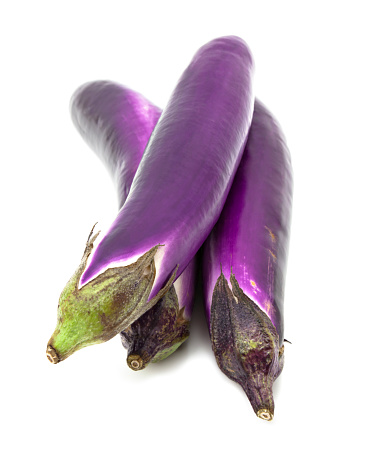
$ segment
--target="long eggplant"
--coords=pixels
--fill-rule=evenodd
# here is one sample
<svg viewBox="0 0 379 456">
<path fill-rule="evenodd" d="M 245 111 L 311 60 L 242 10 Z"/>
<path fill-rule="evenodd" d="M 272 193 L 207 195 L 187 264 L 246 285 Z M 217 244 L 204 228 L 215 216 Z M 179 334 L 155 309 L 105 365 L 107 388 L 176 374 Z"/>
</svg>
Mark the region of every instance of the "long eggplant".
<svg viewBox="0 0 379 456">
<path fill-rule="evenodd" d="M 147 142 L 159 118 L 161 111 L 141 95 L 122 86 L 105 81 L 96 81 L 82 86 L 75 92 L 71 100 L 70 109 L 73 121 L 75 125 L 84 139 L 106 166 L 116 187 L 120 207 L 124 204 Z M 75 344 L 79 340 L 82 346 L 86 346 L 86 340 L 92 337 L 92 332 L 99 333 L 102 329 L 101 321 L 95 328 L 88 321 L 88 328 L 82 323 L 83 315 L 80 304 L 86 298 L 78 288 L 78 282 L 83 271 L 97 235 L 93 236 L 91 230 L 81 264 L 61 295 L 58 310 L 58 322 L 57 329 L 48 343 L 47 352 L 47 358 L 53 363 L 57 363 L 70 355 L 70 345 Z M 61 344 L 59 353 L 51 346 L 55 338 Z M 66 306 L 63 323 L 61 303 L 66 301 L 73 303 Z M 98 297 L 104 301 L 109 300 L 102 290 Z M 97 289 L 95 282 L 88 291 L 89 296 Z M 112 282 L 117 282 L 116 277 L 112 280 L 108 278 L 109 284 L 107 288 L 111 290 Z M 84 305 L 84 313 L 89 311 Z M 103 308 L 108 304 L 103 302 Z M 59 337 L 66 339 L 60 341 Z M 71 315 L 67 314 L 71 309 Z M 128 129 L 124 128 L 127 123 Z M 107 295 L 111 294 L 110 290 Z"/>
<path fill-rule="evenodd" d="M 161 110 L 140 94 L 122 85 L 109 81 L 94 81 L 82 85 L 72 95 L 70 103 L 70 110 L 72 121 L 84 140 L 100 159 L 110 174 L 117 191 L 119 209 L 123 206 L 130 191 L 131 185 L 146 146 L 161 114 Z"/>
<path fill-rule="evenodd" d="M 96 153 L 110 173 L 117 189 L 119 208 L 124 204 L 130 189 L 135 173 L 151 134 L 161 114 L 161 110 L 155 106 L 141 95 L 122 85 L 109 81 L 95 81 L 83 85 L 76 90 L 71 100 L 71 115 L 74 124 L 85 141 Z M 149 362 L 155 362 L 164 358 L 174 351 L 188 338 L 190 318 L 192 311 L 194 294 L 195 268 L 196 261 L 193 259 L 175 283 L 159 302 L 121 333 L 122 343 L 128 351 L 127 364 L 134 370 L 139 370 L 147 366 Z"/>
<path fill-rule="evenodd" d="M 154 363 L 163 360 L 173 353 L 189 336 L 190 321 L 194 302 L 195 280 L 197 261 L 197 254 L 190 262 L 182 274 L 174 283 L 169 290 L 160 301 L 128 327 L 120 333 L 122 343 L 124 347 L 128 352 L 127 361 L 128 366 L 133 370 L 140 370 L 146 367 L 150 362 Z"/>
<path fill-rule="evenodd" d="M 261 101 L 255 100 L 253 121 L 244 154 L 220 218 L 204 245 L 203 260 L 203 271 L 206 313 L 214 352 L 219 367 L 228 377 L 241 385 L 247 395 L 256 414 L 262 419 L 272 420 L 274 412 L 272 386 L 283 367 L 283 302 L 290 229 L 293 183 L 290 155 L 279 125 Z"/>
<path fill-rule="evenodd" d="M 106 341 L 129 326 L 158 302 L 169 289 L 176 277 L 180 276 L 209 234 L 220 214 L 242 156 L 252 118 L 253 106 L 252 82 L 254 66 L 251 54 L 244 41 L 236 37 L 223 37 L 212 41 L 199 50 L 182 76 L 154 130 L 137 171 L 128 197 L 112 225 L 93 252 L 94 235 L 89 238 L 80 266 L 62 293 L 59 301 L 57 326 L 48 344 L 48 353 L 51 359 L 62 360 L 84 346 Z"/>
</svg>

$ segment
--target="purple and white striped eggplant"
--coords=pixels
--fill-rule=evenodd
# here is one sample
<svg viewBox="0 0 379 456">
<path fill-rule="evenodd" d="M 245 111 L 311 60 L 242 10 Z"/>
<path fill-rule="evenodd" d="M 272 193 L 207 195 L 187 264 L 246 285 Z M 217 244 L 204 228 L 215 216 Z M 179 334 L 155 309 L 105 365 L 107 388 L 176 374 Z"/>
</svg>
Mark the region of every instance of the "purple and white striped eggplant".
<svg viewBox="0 0 379 456">
<path fill-rule="evenodd" d="M 168 290 L 176 277 L 180 276 L 209 234 L 220 214 L 242 156 L 252 118 L 253 106 L 252 82 L 254 65 L 250 51 L 244 42 L 236 37 L 224 37 L 212 41 L 198 51 L 179 81 L 151 137 L 135 176 L 127 199 L 109 230 L 92 253 L 94 237 L 89 238 L 81 264 L 60 297 L 57 327 L 48 345 L 48 355 L 53 360 L 61 360 L 84 346 L 106 341 L 129 326 L 158 302 Z"/>
<path fill-rule="evenodd" d="M 123 205 L 130 190 L 131 184 L 149 138 L 161 114 L 161 110 L 152 104 L 139 94 L 121 85 L 108 81 L 96 81 L 82 85 L 74 94 L 71 101 L 71 113 L 74 124 L 86 142 L 96 153 L 109 171 L 117 189 L 120 209 Z M 193 259 L 182 274 L 159 302 L 121 333 L 122 343 L 128 351 L 127 364 L 134 370 L 140 370 L 150 362 L 155 362 L 164 358 L 174 351 L 188 338 L 190 317 L 192 312 L 195 283 L 195 259 Z"/>
<path fill-rule="evenodd" d="M 220 218 L 204 245 L 203 268 L 206 313 L 214 352 L 219 368 L 231 379 L 239 383 L 246 393 L 256 414 L 263 419 L 272 420 L 274 411 L 272 384 L 283 368 L 283 301 L 290 228 L 293 182 L 290 156 L 282 133 L 276 121 L 263 104 L 255 100 L 253 120 L 245 151 Z"/>
</svg>

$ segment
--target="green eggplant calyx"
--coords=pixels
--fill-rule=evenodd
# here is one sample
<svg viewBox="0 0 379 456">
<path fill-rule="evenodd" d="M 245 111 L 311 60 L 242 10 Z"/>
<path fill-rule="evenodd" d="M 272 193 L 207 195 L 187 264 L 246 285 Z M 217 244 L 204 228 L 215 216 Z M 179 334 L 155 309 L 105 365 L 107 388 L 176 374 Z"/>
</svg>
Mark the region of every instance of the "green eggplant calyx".
<svg viewBox="0 0 379 456">
<path fill-rule="evenodd" d="M 76 351 L 87 346 L 107 341 L 127 327 L 148 310 L 165 294 L 176 276 L 176 269 L 165 287 L 152 299 L 148 301 L 149 294 L 153 285 L 156 273 L 154 259 L 159 246 L 155 246 L 139 258 L 135 263 L 121 267 L 109 268 L 84 285 L 79 288 L 80 279 L 85 269 L 88 258 L 93 248 L 93 243 L 99 233 L 93 236 L 91 230 L 80 265 L 62 292 L 59 300 L 57 326 L 49 341 L 46 353 L 49 360 L 55 364 L 65 359 Z"/>
</svg>

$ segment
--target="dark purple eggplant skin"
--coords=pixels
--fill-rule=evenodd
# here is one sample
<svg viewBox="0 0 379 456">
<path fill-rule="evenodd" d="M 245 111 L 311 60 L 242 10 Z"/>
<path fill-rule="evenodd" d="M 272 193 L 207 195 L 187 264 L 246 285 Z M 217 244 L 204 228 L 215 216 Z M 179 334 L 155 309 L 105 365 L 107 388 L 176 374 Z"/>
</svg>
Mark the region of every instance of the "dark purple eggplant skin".
<svg viewBox="0 0 379 456">
<path fill-rule="evenodd" d="M 156 275 L 149 299 L 154 297 L 178 266 L 177 277 L 181 274 L 209 234 L 220 214 L 242 156 L 251 122 L 253 109 L 253 97 L 252 84 L 254 69 L 253 59 L 245 42 L 238 37 L 224 37 L 211 41 L 199 50 L 179 81 L 151 137 L 133 182 L 130 194 L 115 220 L 95 251 L 81 279 L 82 285 L 113 264 L 122 261 L 129 264 L 155 246 L 160 246 L 160 257 L 156 264 Z"/>
<path fill-rule="evenodd" d="M 213 348 L 218 365 L 225 374 L 243 387 L 257 415 L 266 420 L 273 419 L 274 407 L 272 384 L 283 368 L 283 309 L 285 278 L 287 265 L 292 205 L 293 184 L 291 158 L 283 134 L 277 122 L 266 107 L 256 98 L 252 124 L 245 150 L 221 216 L 204 245 L 203 264 L 203 273 L 206 311 Z"/>
</svg>

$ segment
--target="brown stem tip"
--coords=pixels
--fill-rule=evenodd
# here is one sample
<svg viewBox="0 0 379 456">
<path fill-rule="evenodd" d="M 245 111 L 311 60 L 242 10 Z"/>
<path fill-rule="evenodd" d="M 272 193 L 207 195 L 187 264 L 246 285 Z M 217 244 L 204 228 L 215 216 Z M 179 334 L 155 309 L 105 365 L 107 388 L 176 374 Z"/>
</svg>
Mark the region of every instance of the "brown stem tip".
<svg viewBox="0 0 379 456">
<path fill-rule="evenodd" d="M 271 421 L 273 418 L 273 413 L 271 412 L 267 409 L 260 409 L 259 411 L 258 409 L 257 416 L 260 418 L 267 421 Z"/>
<path fill-rule="evenodd" d="M 129 355 L 127 359 L 127 363 L 130 368 L 135 371 L 136 371 L 143 369 L 145 367 L 144 363 L 142 359 L 139 355 Z"/>
<path fill-rule="evenodd" d="M 55 364 L 59 363 L 60 360 L 58 355 L 54 348 L 50 345 L 47 346 L 46 354 L 47 358 L 51 363 Z"/>
</svg>

